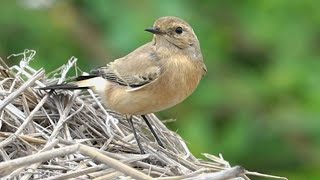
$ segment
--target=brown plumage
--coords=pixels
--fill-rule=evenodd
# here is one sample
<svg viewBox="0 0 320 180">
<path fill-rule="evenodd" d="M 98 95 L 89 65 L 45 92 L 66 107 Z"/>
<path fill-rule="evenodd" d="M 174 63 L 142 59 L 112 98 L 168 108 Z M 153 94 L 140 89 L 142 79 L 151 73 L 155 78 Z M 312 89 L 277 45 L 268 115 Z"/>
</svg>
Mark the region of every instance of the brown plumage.
<svg viewBox="0 0 320 180">
<path fill-rule="evenodd" d="M 155 34 L 152 41 L 138 48 L 129 54 L 110 63 L 105 66 L 92 70 L 89 77 L 82 77 L 76 82 L 72 84 L 73 90 L 75 85 L 80 88 L 91 88 L 102 97 L 103 102 L 106 107 L 123 114 L 130 115 L 141 115 L 161 111 L 171 107 L 181 102 L 193 92 L 206 72 L 206 68 L 203 62 L 198 39 L 190 25 L 186 22 L 176 17 L 162 17 L 155 22 L 153 27 L 145 30 Z M 45 89 L 59 89 L 58 86 L 50 86 Z M 60 85 L 60 89 L 64 88 Z"/>
<path fill-rule="evenodd" d="M 143 115 L 160 111 L 171 107 L 181 102 L 193 92 L 206 72 L 206 68 L 203 62 L 200 46 L 198 39 L 190 25 L 183 20 L 176 17 L 163 17 L 156 20 L 153 27 L 145 30 L 154 34 L 152 41 L 138 48 L 129 54 L 110 63 L 105 66 L 92 70 L 90 76 L 84 76 L 77 78 L 78 81 L 71 84 L 68 88 L 68 84 L 51 86 L 41 89 L 61 89 L 90 88 L 98 94 L 106 107 L 129 117 L 133 115 Z M 152 131 L 151 126 L 144 116 L 142 116 L 146 121 Z M 130 117 L 129 121 L 133 129 L 132 119 Z M 157 139 L 159 145 L 163 146 L 159 139 Z M 138 143 L 143 154 L 142 146 Z M 136 133 L 134 132 L 136 139 L 137 139 Z"/>
</svg>

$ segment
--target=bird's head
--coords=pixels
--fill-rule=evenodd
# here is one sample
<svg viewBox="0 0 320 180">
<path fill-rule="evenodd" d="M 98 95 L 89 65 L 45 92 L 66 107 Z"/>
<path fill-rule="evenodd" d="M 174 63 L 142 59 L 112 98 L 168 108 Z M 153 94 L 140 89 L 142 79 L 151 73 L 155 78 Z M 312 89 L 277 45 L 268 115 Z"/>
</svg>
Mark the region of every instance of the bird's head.
<svg viewBox="0 0 320 180">
<path fill-rule="evenodd" d="M 199 46 L 199 44 L 198 39 L 193 30 L 191 26 L 185 21 L 181 19 L 176 17 L 169 16 L 167 17 L 162 17 L 156 20 L 153 26 L 153 27 L 145 29 L 145 30 L 154 34 L 154 37 L 156 41 L 160 41 L 164 40 L 172 44 L 180 49 L 184 49 L 193 46 Z"/>
</svg>

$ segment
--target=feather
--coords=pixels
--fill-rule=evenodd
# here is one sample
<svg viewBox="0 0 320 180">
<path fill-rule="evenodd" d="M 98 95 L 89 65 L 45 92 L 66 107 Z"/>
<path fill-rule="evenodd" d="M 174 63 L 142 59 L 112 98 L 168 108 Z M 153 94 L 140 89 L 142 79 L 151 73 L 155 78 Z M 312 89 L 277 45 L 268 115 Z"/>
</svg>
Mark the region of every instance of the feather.
<svg viewBox="0 0 320 180">
<path fill-rule="evenodd" d="M 60 89 L 69 90 L 84 89 L 88 89 L 90 87 L 81 87 L 75 84 L 70 84 L 64 83 L 66 84 L 62 84 L 52 85 L 48 86 L 39 88 L 37 89 L 44 90 L 56 90 Z"/>
</svg>

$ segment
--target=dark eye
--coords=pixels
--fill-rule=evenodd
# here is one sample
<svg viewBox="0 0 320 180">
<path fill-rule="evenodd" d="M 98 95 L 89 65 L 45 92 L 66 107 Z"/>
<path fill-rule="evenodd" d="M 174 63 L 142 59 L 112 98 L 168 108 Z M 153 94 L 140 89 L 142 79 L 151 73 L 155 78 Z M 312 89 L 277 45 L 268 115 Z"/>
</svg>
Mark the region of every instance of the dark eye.
<svg viewBox="0 0 320 180">
<path fill-rule="evenodd" d="M 181 34 L 183 31 L 182 27 L 177 27 L 175 30 L 175 31 L 177 34 Z"/>
</svg>

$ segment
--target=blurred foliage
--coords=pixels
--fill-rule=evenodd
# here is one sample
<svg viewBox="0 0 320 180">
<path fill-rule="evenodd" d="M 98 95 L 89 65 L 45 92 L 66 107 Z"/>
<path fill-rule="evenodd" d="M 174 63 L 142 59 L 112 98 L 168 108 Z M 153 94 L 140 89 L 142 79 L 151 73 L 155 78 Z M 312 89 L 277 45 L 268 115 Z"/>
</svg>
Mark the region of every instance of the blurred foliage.
<svg viewBox="0 0 320 180">
<path fill-rule="evenodd" d="M 0 56 L 4 58 L 13 53 L 22 52 L 25 48 L 37 50 L 36 61 L 32 62 L 35 67 L 43 67 L 49 71 L 61 66 L 72 56 L 79 58 L 78 65 L 86 71 L 126 54 L 150 40 L 152 36 L 142 30 L 152 25 L 158 17 L 172 15 L 185 19 L 192 25 L 200 40 L 205 61 L 208 68 L 208 73 L 195 93 L 183 103 L 160 114 L 163 119 L 177 118 L 176 122 L 168 124 L 172 130 L 177 130 L 188 142 L 193 153 L 202 158 L 201 153 L 206 152 L 215 154 L 220 153 L 234 165 L 239 164 L 251 170 L 287 176 L 291 179 L 319 179 L 320 175 L 320 26 L 320 2 L 310 0 L 300 1 L 279 0 L 215 1 L 208 0 L 196 1 L 187 0 L 139 1 L 95 1 L 75 0 L 71 1 L 47 0 L 48 4 L 40 6 L 35 6 L 45 0 L 3 1 L 0 7 Z M 8 63 L 13 64 L 18 62 L 9 58 Z"/>
</svg>

